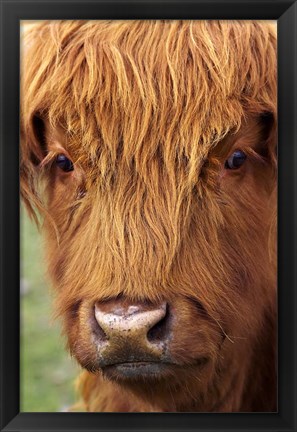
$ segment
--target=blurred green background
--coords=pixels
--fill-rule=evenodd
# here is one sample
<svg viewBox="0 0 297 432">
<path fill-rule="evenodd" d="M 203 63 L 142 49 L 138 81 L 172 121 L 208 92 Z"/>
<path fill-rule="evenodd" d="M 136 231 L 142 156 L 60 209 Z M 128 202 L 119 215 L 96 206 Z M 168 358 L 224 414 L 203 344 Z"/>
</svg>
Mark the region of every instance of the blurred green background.
<svg viewBox="0 0 297 432">
<path fill-rule="evenodd" d="M 21 253 L 21 365 L 21 397 L 20 404 L 22 412 L 58 412 L 67 410 L 77 399 L 74 386 L 75 377 L 79 374 L 79 368 L 65 349 L 65 340 L 62 336 L 60 323 L 53 320 L 53 299 L 45 275 L 45 267 L 42 246 L 42 240 L 35 225 L 30 220 L 22 207 L 21 212 L 21 241 L 20 245 Z"/>
</svg>

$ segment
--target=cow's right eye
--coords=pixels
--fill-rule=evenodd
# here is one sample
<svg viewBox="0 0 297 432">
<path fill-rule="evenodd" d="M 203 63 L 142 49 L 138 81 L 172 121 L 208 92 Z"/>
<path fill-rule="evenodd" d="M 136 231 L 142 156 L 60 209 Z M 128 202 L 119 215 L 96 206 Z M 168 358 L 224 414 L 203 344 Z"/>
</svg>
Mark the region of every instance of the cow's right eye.
<svg viewBox="0 0 297 432">
<path fill-rule="evenodd" d="M 247 157 L 245 153 L 244 152 L 240 150 L 236 150 L 226 161 L 225 163 L 225 167 L 226 169 L 235 170 L 241 167 L 244 163 Z"/>
<path fill-rule="evenodd" d="M 63 154 L 59 154 L 56 159 L 56 162 L 57 166 L 65 172 L 69 172 L 74 170 L 74 167 L 72 161 Z"/>
</svg>

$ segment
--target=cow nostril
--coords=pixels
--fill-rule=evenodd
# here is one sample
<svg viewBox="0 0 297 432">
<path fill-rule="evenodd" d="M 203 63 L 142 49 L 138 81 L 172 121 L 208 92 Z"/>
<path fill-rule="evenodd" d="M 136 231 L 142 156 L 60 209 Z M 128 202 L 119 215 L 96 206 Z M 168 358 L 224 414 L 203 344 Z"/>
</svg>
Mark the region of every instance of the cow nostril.
<svg viewBox="0 0 297 432">
<path fill-rule="evenodd" d="M 166 305 L 166 311 L 164 316 L 148 331 L 147 336 L 148 341 L 152 343 L 161 342 L 167 339 L 169 332 L 169 314 L 168 305 Z"/>
</svg>

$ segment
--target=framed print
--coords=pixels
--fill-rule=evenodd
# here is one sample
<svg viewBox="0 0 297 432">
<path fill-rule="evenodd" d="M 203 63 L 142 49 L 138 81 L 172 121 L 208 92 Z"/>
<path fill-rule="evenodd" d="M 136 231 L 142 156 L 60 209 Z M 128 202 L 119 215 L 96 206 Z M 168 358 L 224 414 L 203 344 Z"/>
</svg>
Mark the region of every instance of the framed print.
<svg viewBox="0 0 297 432">
<path fill-rule="evenodd" d="M 46 252 L 45 259 L 55 298 L 55 312 L 61 319 L 69 351 L 84 371 L 77 371 L 80 402 L 74 409 L 91 412 L 273 412 L 277 410 L 276 391 L 277 293 L 276 289 L 277 91 L 277 31 L 276 22 L 253 20 L 54 20 L 33 22 L 21 20 L 21 140 L 20 183 L 23 202 L 32 219 L 40 217 Z M 21 410 L 49 410 L 51 382 L 43 382 L 43 377 L 57 377 L 61 362 L 49 350 L 40 365 L 30 354 L 38 346 L 41 354 L 44 341 L 51 346 L 51 335 L 41 297 L 47 305 L 51 303 L 41 291 L 43 278 L 37 283 L 36 298 L 23 290 L 21 305 Z M 41 262 L 26 247 L 26 228 L 21 211 L 22 259 L 24 270 Z M 61 369 L 56 411 L 66 390 Z M 34 266 L 31 278 L 24 273 L 23 283 L 31 284 L 32 292 L 37 271 Z M 31 405 L 30 398 L 36 394 L 37 403 Z M 250 381 L 250 376 L 257 376 L 257 382 Z"/>
<path fill-rule="evenodd" d="M 71 2 L 2 2 L 2 39 L 1 246 L 1 429 L 6 431 L 39 429 L 44 430 L 208 430 L 296 430 L 296 315 L 296 173 L 296 2 L 267 1 L 256 4 L 217 2 L 196 2 Z"/>
</svg>

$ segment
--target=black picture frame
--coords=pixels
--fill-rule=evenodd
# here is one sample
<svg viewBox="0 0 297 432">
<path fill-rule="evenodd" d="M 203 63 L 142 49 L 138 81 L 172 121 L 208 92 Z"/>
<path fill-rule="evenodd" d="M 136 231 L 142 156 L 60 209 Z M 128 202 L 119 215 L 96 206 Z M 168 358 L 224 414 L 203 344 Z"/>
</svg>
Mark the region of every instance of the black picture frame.
<svg viewBox="0 0 297 432">
<path fill-rule="evenodd" d="M 1 0 L 1 130 L 0 163 L 1 185 L 0 230 L 1 296 L 0 300 L 1 336 L 1 388 L 0 425 L 2 431 L 86 431 L 90 430 L 107 431 L 216 431 L 296 431 L 297 405 L 297 358 L 296 354 L 297 340 L 297 258 L 296 237 L 297 203 L 296 195 L 297 177 L 297 2 L 290 0 L 165 0 L 103 1 L 95 0 L 81 1 Z M 19 392 L 20 384 L 19 362 L 20 318 L 19 283 L 20 279 L 19 244 L 19 178 L 18 174 L 19 152 L 19 42 L 20 20 L 55 19 L 156 19 L 161 18 L 178 19 L 275 19 L 278 23 L 278 96 L 279 144 L 278 165 L 279 169 L 278 188 L 278 340 L 278 413 L 177 414 L 159 413 L 114 413 L 19 413 Z"/>
</svg>

